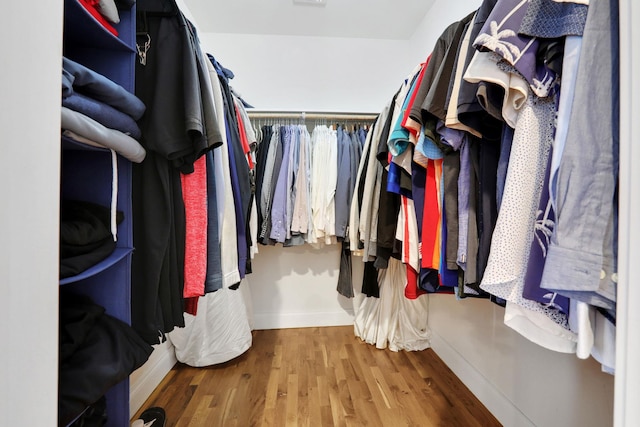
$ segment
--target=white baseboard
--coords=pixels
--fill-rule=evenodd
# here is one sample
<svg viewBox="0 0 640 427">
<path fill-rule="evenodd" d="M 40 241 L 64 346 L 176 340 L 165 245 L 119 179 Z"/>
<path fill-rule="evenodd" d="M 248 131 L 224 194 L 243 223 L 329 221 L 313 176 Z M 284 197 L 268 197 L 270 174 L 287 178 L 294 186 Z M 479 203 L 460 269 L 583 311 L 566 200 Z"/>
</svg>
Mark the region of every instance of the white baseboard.
<svg viewBox="0 0 640 427">
<path fill-rule="evenodd" d="M 466 386 L 482 403 L 504 426 L 515 427 L 535 427 L 535 424 L 527 417 L 502 393 L 458 352 L 441 337 L 436 332 L 432 333 L 431 346 L 434 351 Z"/>
<path fill-rule="evenodd" d="M 311 327 L 342 326 L 349 325 L 353 325 L 354 319 L 353 313 L 345 311 L 338 312 L 318 313 L 253 313 L 253 325 L 255 330 L 280 329 Z"/>
<path fill-rule="evenodd" d="M 163 343 L 154 347 L 154 350 L 146 363 L 130 375 L 130 416 L 133 417 L 138 410 L 143 406 L 145 402 L 177 362 L 174 347 L 168 339 Z"/>
</svg>

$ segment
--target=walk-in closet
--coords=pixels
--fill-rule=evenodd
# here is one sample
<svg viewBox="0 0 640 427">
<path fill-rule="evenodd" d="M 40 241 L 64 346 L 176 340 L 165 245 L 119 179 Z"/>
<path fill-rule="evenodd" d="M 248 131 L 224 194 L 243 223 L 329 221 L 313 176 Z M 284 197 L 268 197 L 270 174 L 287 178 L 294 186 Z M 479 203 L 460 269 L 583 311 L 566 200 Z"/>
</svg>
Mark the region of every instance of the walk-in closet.
<svg viewBox="0 0 640 427">
<path fill-rule="evenodd" d="M 639 311 L 633 309 L 640 237 L 633 212 L 640 208 L 637 148 L 640 58 L 639 5 L 630 0 L 58 0 L 44 3 L 10 2 L 2 30 L 4 56 L 0 154 L 4 162 L 0 233 L 3 237 L 0 296 L 3 302 L 0 426 L 405 426 L 640 426 Z"/>
</svg>

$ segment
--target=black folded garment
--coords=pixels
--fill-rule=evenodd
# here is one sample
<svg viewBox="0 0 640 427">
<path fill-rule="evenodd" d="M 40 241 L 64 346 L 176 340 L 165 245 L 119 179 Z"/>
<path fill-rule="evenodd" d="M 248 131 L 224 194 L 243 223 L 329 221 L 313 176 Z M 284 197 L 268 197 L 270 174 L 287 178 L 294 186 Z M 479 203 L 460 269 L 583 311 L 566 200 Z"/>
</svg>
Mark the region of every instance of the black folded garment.
<svg viewBox="0 0 640 427">
<path fill-rule="evenodd" d="M 72 200 L 62 200 L 61 205 L 60 246 L 60 278 L 70 277 L 78 274 L 107 257 L 114 251 L 116 244 L 110 230 L 111 213 L 109 208 L 89 202 Z M 117 211 L 116 221 L 119 225 L 124 219 L 123 212 Z"/>
<path fill-rule="evenodd" d="M 60 345 L 59 388 L 59 425 L 68 425 L 88 407 L 96 402 L 113 386 L 125 379 L 136 369 L 147 361 L 153 349 L 129 325 L 105 313 L 103 308 L 93 303 L 90 298 L 67 292 L 60 292 Z"/>
<path fill-rule="evenodd" d="M 101 427 L 105 426 L 108 420 L 106 397 L 101 397 L 98 401 L 91 405 L 89 407 L 81 416 L 72 423 L 69 427 Z"/>
<path fill-rule="evenodd" d="M 94 303 L 87 297 L 67 292 L 60 293 L 59 314 L 59 363 L 64 364 L 83 344 L 87 336 L 98 320 L 105 312 L 104 308 Z"/>
</svg>

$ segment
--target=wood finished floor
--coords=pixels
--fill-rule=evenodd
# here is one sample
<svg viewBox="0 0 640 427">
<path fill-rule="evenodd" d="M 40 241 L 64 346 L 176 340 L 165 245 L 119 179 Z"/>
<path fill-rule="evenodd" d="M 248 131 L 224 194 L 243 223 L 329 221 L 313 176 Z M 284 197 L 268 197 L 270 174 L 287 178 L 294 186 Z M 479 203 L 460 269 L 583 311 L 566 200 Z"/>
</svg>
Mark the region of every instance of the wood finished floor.
<svg viewBox="0 0 640 427">
<path fill-rule="evenodd" d="M 137 419 L 144 409 L 155 406 L 164 407 L 167 417 L 166 426 L 240 426 L 370 426 L 393 427 L 398 426 L 489 427 L 502 425 L 493 416 L 430 349 L 420 352 L 390 352 L 364 343 L 354 336 L 352 326 L 338 327 L 253 331 L 253 346 L 243 355 L 225 364 L 204 368 L 194 368 L 181 364 L 175 366 L 133 418 Z"/>
</svg>

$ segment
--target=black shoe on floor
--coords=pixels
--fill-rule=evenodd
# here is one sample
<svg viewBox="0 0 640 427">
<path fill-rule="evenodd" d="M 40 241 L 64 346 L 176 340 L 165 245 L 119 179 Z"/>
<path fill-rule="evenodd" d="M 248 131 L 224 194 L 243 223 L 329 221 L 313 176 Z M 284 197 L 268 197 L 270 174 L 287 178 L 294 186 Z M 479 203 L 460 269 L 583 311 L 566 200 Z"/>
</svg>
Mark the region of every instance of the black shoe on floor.
<svg viewBox="0 0 640 427">
<path fill-rule="evenodd" d="M 166 415 L 164 409 L 160 407 L 153 407 L 147 409 L 142 413 L 140 417 L 144 422 L 145 427 L 164 427 L 166 422 Z"/>
</svg>

